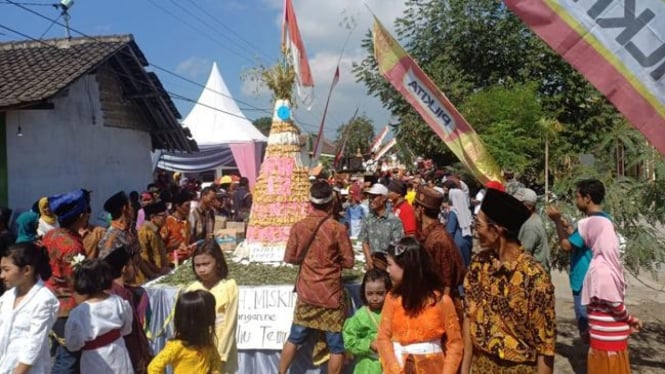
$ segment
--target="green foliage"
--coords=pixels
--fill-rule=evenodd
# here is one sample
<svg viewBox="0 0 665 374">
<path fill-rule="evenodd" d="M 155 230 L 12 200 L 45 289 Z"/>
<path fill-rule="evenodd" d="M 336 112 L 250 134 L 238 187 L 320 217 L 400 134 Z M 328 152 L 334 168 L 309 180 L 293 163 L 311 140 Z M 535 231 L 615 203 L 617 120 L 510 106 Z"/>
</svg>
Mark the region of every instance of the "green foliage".
<svg viewBox="0 0 665 374">
<path fill-rule="evenodd" d="M 596 176 L 605 182 L 608 191 L 605 207 L 615 218 L 618 229 L 627 240 L 626 259 L 627 267 L 635 271 L 641 267 L 649 269 L 653 263 L 665 259 L 663 235 L 655 230 L 665 219 L 665 162 L 637 131 L 627 125 L 624 119 L 608 101 L 565 61 L 538 38 L 499 0 L 408 0 L 406 12 L 395 21 L 397 37 L 407 51 L 479 133 L 487 148 L 501 166 L 507 165 L 518 170 L 531 181 L 543 182 L 545 178 L 544 145 L 549 147 L 549 172 L 555 179 L 554 191 L 560 196 L 570 197 L 574 192 L 574 181 Z M 398 142 L 415 154 L 432 158 L 440 164 L 450 164 L 456 161 L 450 151 L 395 89 L 379 74 L 373 51 L 371 36 L 368 32 L 361 45 L 367 52 L 365 59 L 352 67 L 357 80 L 364 83 L 369 94 L 377 97 L 398 121 L 394 128 Z M 579 154 L 594 154 L 596 161 L 592 167 L 583 167 L 579 161 Z M 572 218 L 579 214 L 570 200 L 561 202 L 563 210 Z M 560 264 L 564 264 L 568 256 L 555 252 Z"/>
<path fill-rule="evenodd" d="M 268 117 L 261 117 L 256 119 L 252 122 L 255 127 L 265 136 L 269 136 L 271 128 L 272 122 L 272 118 Z"/>
<path fill-rule="evenodd" d="M 534 84 L 530 85 L 515 85 L 511 87 L 500 85 L 490 87 L 474 93 L 465 100 L 464 104 L 460 109 L 467 119 L 472 123 L 484 142 L 489 153 L 495 158 L 499 165 L 509 165 L 514 170 L 521 174 L 526 170 L 535 170 L 542 167 L 543 163 L 544 131 L 539 125 L 539 121 L 543 115 Z"/>
<path fill-rule="evenodd" d="M 285 266 L 275 266 L 268 264 L 255 263 L 243 264 L 237 262 L 229 259 L 229 254 L 226 255 L 229 272 L 229 278 L 234 279 L 240 286 L 259 286 L 269 284 L 277 285 L 281 284 L 286 285 L 294 284 L 298 271 L 298 267 L 289 265 Z M 159 283 L 169 284 L 175 286 L 184 286 L 195 281 L 196 278 L 191 266 L 191 260 L 187 260 L 173 272 L 160 279 Z M 357 262 L 352 269 L 344 269 L 342 273 L 343 282 L 354 283 L 361 281 L 363 274 L 363 264 Z"/>
<path fill-rule="evenodd" d="M 349 156 L 354 155 L 359 151 L 363 154 L 367 152 L 371 144 L 375 137 L 374 126 L 373 121 L 364 114 L 362 114 L 355 117 L 347 123 L 342 125 L 337 128 L 336 145 L 341 146 L 344 137 L 346 136 L 347 140 L 344 153 L 344 156 Z"/>
<path fill-rule="evenodd" d="M 556 120 L 564 126 L 559 136 L 565 141 L 552 140 L 553 153 L 587 152 L 611 126 L 618 113 L 593 87 L 535 35 L 498 0 L 458 0 L 438 1 L 409 0 L 404 16 L 395 20 L 397 34 L 403 46 L 437 85 L 456 106 L 470 108 L 466 101 L 475 96 L 476 92 L 492 87 L 490 95 L 497 95 L 500 102 L 502 92 L 495 87 L 512 87 L 516 84 L 533 85 L 544 118 Z M 399 121 L 395 128 L 398 141 L 406 144 L 417 154 L 452 159 L 451 155 L 443 143 L 412 108 L 389 84 L 379 73 L 373 53 L 371 36 L 369 32 L 361 45 L 369 53 L 362 62 L 353 65 L 356 78 L 365 84 L 369 94 L 377 96 Z M 502 139 L 488 139 L 495 136 L 506 138 L 499 131 L 482 137 L 489 143 L 500 144 Z M 483 119 L 478 116 L 470 116 L 469 122 L 481 132 Z M 502 122 L 523 123 L 519 118 L 507 118 L 498 115 Z M 519 117 L 521 113 L 505 112 Z M 496 98 L 485 98 L 489 102 Z"/>
<path fill-rule="evenodd" d="M 662 231 L 665 220 L 665 200 L 664 196 L 665 184 L 661 179 L 653 181 L 617 175 L 615 153 L 608 151 L 608 144 L 620 145 L 616 140 L 620 139 L 630 146 L 626 147 L 628 157 L 635 158 L 636 153 L 646 153 L 652 156 L 656 156 L 649 147 L 633 145 L 633 141 L 644 145 L 644 139 L 623 121 L 619 121 L 611 131 L 604 135 L 592 150 L 595 159 L 593 165 L 585 166 L 577 162 L 572 165 L 567 177 L 559 179 L 554 187 L 555 194 L 561 198 L 559 204 L 566 216 L 573 222 L 583 217 L 574 205 L 575 184 L 579 179 L 596 178 L 604 183 L 607 192 L 602 206 L 613 218 L 617 231 L 625 238 L 626 246 L 623 258 L 627 268 L 636 273 L 642 269 L 653 270 L 654 264 L 665 261 L 665 235 Z M 555 252 L 560 247 L 555 243 L 554 248 L 555 265 L 566 268 L 568 262 L 567 255 Z M 652 160 L 658 167 L 665 166 L 661 155 Z M 555 232 L 551 229 L 553 238 Z"/>
</svg>

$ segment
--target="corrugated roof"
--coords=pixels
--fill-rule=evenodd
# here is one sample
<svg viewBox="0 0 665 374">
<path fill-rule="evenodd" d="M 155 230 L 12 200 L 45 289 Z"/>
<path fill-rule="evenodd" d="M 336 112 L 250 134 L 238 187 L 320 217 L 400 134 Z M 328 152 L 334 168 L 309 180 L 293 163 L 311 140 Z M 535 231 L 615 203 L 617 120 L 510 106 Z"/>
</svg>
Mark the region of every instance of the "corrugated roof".
<svg viewBox="0 0 665 374">
<path fill-rule="evenodd" d="M 191 152 L 197 150 L 196 143 L 188 138 L 189 132 L 180 125 L 177 120 L 181 116 L 156 75 L 144 69 L 149 63 L 130 35 L 114 35 L 112 36 L 88 37 L 65 39 L 51 39 L 40 41 L 16 41 L 0 43 L 0 111 L 27 107 L 47 101 L 85 74 L 92 73 L 101 65 L 108 62 L 116 72 L 123 85 L 123 91 L 130 100 L 135 100 L 148 119 L 152 137 L 153 148 Z"/>
</svg>

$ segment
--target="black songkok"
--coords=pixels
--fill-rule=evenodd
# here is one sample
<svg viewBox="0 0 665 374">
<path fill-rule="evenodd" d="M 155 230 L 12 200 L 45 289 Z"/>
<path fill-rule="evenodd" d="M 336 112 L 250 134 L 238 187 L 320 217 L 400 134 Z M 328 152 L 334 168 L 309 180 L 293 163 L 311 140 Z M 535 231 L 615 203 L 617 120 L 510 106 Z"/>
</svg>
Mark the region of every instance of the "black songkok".
<svg viewBox="0 0 665 374">
<path fill-rule="evenodd" d="M 481 209 L 485 214 L 489 218 L 497 224 L 504 227 L 513 233 L 518 234 L 523 223 L 530 217 L 531 213 L 519 200 L 508 194 L 492 188 L 488 188 L 482 202 Z"/>
</svg>

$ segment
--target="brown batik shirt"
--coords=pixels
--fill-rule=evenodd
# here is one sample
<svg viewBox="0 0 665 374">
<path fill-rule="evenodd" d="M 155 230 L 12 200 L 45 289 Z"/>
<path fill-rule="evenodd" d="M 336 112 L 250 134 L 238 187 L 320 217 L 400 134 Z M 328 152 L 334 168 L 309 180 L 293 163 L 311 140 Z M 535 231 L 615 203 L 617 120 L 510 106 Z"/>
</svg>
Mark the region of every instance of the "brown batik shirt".
<svg viewBox="0 0 665 374">
<path fill-rule="evenodd" d="M 302 266 L 296 284 L 296 290 L 299 300 L 314 306 L 332 309 L 340 308 L 343 288 L 341 273 L 343 268 L 351 268 L 354 263 L 354 256 L 352 246 L 345 226 L 336 221 L 320 210 L 314 210 L 309 216 L 294 224 L 291 229 L 285 252 L 284 262 Z M 316 233 L 308 251 L 306 247 L 317 226 L 323 220 L 325 220 Z"/>
<path fill-rule="evenodd" d="M 435 222 L 422 229 L 419 236 L 422 244 L 432 258 L 436 269 L 442 277 L 444 287 L 450 287 L 451 293 L 456 294 L 458 286 L 463 284 L 465 269 L 461 255 L 452 238 L 441 223 Z"/>
</svg>

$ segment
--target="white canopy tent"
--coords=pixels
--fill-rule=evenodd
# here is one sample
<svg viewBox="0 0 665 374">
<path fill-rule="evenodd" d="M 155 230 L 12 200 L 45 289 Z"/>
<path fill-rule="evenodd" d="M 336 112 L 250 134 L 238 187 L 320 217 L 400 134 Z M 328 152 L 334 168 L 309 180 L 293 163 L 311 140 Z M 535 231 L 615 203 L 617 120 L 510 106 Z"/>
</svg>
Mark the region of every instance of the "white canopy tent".
<svg viewBox="0 0 665 374">
<path fill-rule="evenodd" d="M 236 166 L 242 175 L 248 178 L 252 186 L 258 175 L 261 162 L 261 156 L 268 139 L 243 115 L 228 89 L 218 69 L 217 64 L 213 63 L 212 69 L 205 88 L 197 102 L 182 123 L 189 129 L 200 150 L 194 153 L 168 152 L 159 150 L 153 153 L 153 166 L 167 170 L 183 172 L 200 172 L 214 169 L 223 166 Z"/>
</svg>

